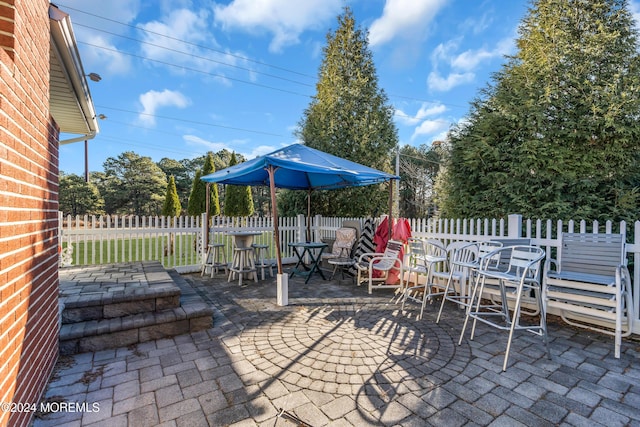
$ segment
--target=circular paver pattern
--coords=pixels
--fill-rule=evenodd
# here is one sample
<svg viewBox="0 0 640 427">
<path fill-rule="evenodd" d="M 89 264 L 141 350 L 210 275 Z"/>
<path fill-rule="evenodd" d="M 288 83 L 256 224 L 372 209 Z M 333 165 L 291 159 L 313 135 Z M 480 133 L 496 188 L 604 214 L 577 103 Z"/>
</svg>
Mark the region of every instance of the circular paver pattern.
<svg viewBox="0 0 640 427">
<path fill-rule="evenodd" d="M 349 304 L 344 306 L 336 305 L 325 305 L 317 307 L 299 306 L 284 315 L 266 315 L 248 319 L 240 337 L 242 352 L 249 361 L 258 369 L 297 387 L 335 394 L 375 396 L 387 401 L 393 396 L 414 392 L 419 396 L 461 373 L 470 359 L 470 351 L 467 345 L 457 346 L 457 338 L 435 323 L 403 316 L 398 309 L 373 305 L 357 307 Z"/>
</svg>

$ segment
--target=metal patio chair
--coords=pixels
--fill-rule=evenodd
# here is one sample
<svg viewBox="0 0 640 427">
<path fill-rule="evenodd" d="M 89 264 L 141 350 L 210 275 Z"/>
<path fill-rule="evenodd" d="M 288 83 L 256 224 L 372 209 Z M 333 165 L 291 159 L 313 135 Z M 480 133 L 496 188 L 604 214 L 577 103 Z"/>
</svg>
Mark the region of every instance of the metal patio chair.
<svg viewBox="0 0 640 427">
<path fill-rule="evenodd" d="M 422 318 L 426 301 L 442 293 L 432 291 L 438 286 L 433 283 L 433 274 L 436 268 L 443 269 L 447 259 L 447 252 L 445 247 L 439 240 L 433 239 L 424 240 L 415 238 L 411 238 L 408 242 L 409 246 L 409 253 L 407 258 L 407 262 L 403 265 L 401 277 L 404 281 L 404 272 L 407 272 L 407 283 L 404 287 L 404 291 L 402 299 L 402 308 L 403 312 L 407 300 L 421 303 L 421 308 L 418 319 Z M 410 282 L 413 274 L 414 281 Z"/>
<path fill-rule="evenodd" d="M 542 336 L 548 356 L 550 356 L 547 333 L 545 312 L 541 297 L 540 272 L 541 263 L 545 256 L 545 250 L 532 246 L 506 246 L 498 249 L 490 253 L 477 270 L 479 276 L 474 285 L 459 341 L 461 345 L 469 319 L 473 318 L 473 325 L 470 338 L 472 341 L 475 333 L 476 322 L 480 321 L 490 326 L 503 330 L 508 330 L 509 334 L 502 369 L 506 370 L 513 337 L 515 330 L 524 330 Z M 522 296 L 530 292 L 534 292 L 540 310 L 539 323 L 520 324 Z M 496 305 L 485 305 L 481 304 L 484 285 L 486 280 L 497 281 L 502 297 L 500 303 Z M 503 255 L 509 253 L 509 262 L 506 269 L 489 269 L 489 259 L 494 256 Z M 515 301 L 512 313 L 509 307 L 507 293 L 513 293 Z"/>
</svg>

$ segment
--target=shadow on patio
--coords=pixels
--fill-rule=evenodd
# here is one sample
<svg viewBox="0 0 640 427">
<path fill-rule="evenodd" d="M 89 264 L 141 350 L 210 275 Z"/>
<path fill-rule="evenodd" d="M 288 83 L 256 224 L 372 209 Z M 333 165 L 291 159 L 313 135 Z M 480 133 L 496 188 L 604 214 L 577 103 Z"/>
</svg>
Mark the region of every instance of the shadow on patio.
<svg viewBox="0 0 640 427">
<path fill-rule="evenodd" d="M 464 314 L 451 306 L 439 324 L 435 324 L 439 301 L 427 307 L 423 320 L 414 320 L 419 307 L 410 306 L 404 316 L 394 302 L 393 290 L 380 290 L 369 296 L 365 287 L 314 278 L 306 286 L 300 278 L 289 279 L 289 306 L 277 307 L 275 278 L 239 286 L 220 275 L 212 279 L 194 274 L 182 276 L 214 310 L 214 327 L 208 330 L 123 348 L 61 358 L 45 397 L 51 401 L 99 403 L 99 411 L 40 414 L 33 425 L 170 425 L 187 426 L 210 425 L 343 425 L 559 425 L 640 425 L 640 368 L 637 342 L 625 339 L 621 359 L 613 359 L 613 339 L 550 321 L 549 334 L 553 359 L 547 359 L 541 337 L 519 333 L 514 340 L 508 370 L 501 372 L 507 334 L 478 324 L 475 340 L 457 345 Z"/>
</svg>

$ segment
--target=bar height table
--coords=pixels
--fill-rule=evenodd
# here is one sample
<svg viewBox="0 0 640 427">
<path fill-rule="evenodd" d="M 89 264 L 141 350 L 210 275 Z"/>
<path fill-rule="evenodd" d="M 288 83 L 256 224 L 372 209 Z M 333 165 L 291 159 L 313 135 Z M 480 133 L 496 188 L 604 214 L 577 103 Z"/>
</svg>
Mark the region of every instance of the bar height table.
<svg viewBox="0 0 640 427">
<path fill-rule="evenodd" d="M 252 247 L 254 235 L 255 236 L 262 234 L 258 232 L 244 231 L 246 232 L 237 231 L 239 232 L 228 232 L 227 235 L 234 237 L 234 244 L 232 260 L 228 281 L 230 282 L 237 275 L 239 285 L 242 285 L 243 276 L 252 274 L 255 282 L 258 282 L 257 270 L 254 263 L 254 248 Z"/>
</svg>

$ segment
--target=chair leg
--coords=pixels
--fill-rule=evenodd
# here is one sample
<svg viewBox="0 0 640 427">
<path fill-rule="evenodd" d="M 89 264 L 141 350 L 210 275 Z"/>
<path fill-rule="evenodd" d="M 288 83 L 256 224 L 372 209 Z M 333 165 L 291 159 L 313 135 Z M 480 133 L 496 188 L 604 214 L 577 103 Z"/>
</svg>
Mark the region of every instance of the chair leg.
<svg viewBox="0 0 640 427">
<path fill-rule="evenodd" d="M 232 257 L 232 259 L 231 268 L 229 269 L 228 282 L 231 282 L 232 278 L 235 278 L 234 273 L 235 275 L 234 268 L 235 264 L 240 262 L 237 259 L 238 253 L 235 251 L 234 250 Z"/>
<path fill-rule="evenodd" d="M 212 265 L 210 277 L 212 278 L 214 277 L 214 273 L 218 273 L 217 261 L 219 256 L 219 249 L 221 248 L 215 247 L 214 246 L 213 250 L 211 262 Z"/>
<path fill-rule="evenodd" d="M 409 297 L 411 290 L 411 272 L 409 272 L 407 279 L 406 285 L 404 288 L 402 300 L 402 304 L 401 308 L 403 315 L 405 312 L 405 306 L 406 302 Z"/>
<path fill-rule="evenodd" d="M 453 273 L 453 269 L 452 267 L 450 273 L 443 295 L 442 300 L 438 314 L 436 321 L 436 324 L 438 324 L 440 320 L 441 316 L 449 290 L 450 287 L 452 282 Z M 454 293 L 455 291 L 455 286 L 454 288 Z"/>
<path fill-rule="evenodd" d="M 247 254 L 247 258 L 248 264 L 249 265 L 253 272 L 254 281 L 257 283 L 258 283 L 258 277 L 257 270 L 253 257 L 249 254 Z"/>
<path fill-rule="evenodd" d="M 211 258 L 212 255 L 211 251 L 212 251 L 211 247 L 208 247 L 206 253 L 204 262 L 202 266 L 201 272 L 201 276 L 204 276 L 205 273 L 209 267 L 212 263 Z"/>
<path fill-rule="evenodd" d="M 254 261 L 254 265 L 261 270 L 261 280 L 264 280 L 265 278 L 264 264 L 261 260 L 262 250 L 259 248 L 254 248 L 254 255 L 253 253 Z"/>
<path fill-rule="evenodd" d="M 473 288 L 470 300 L 466 310 L 466 314 L 461 333 L 459 339 L 458 345 L 461 345 L 466 329 L 471 312 L 473 308 L 474 304 L 476 305 L 476 310 L 478 310 L 480 306 L 481 299 L 479 296 L 477 304 L 475 301 L 480 280 L 480 276 L 477 276 Z M 484 276 L 481 281 L 484 283 Z M 473 331 L 472 335 L 471 339 L 473 339 Z M 474 328 L 475 326 L 475 319 L 474 321 Z M 482 294 L 480 292 L 480 297 Z"/>
<path fill-rule="evenodd" d="M 423 316 L 424 308 L 425 308 L 427 299 L 430 298 L 429 278 L 430 278 L 428 273 L 425 277 L 425 283 L 422 297 L 420 313 L 419 316 L 417 320 L 421 320 Z M 419 276 L 416 272 L 416 281 L 418 285 L 419 281 Z"/>
<path fill-rule="evenodd" d="M 404 293 L 403 291 L 401 310 L 404 315 L 404 309 L 406 301 L 408 297 L 408 293 L 410 292 L 410 288 L 409 285 L 410 281 L 408 279 L 407 283 L 407 287 L 404 288 Z"/>
<path fill-rule="evenodd" d="M 548 336 L 546 318 L 546 308 L 543 304 L 542 300 L 541 289 L 542 286 L 540 286 L 540 289 L 536 289 L 537 302 L 540 308 L 540 326 L 542 330 L 543 339 L 546 350 L 547 356 L 551 360 L 551 354 Z"/>
<path fill-rule="evenodd" d="M 514 332 L 519 323 L 520 309 L 523 290 L 524 287 L 522 283 L 520 283 L 517 291 L 513 314 L 510 324 L 509 334 L 505 354 L 503 365 L 503 371 L 506 371 L 508 360 L 509 355 Z M 500 287 L 504 289 L 504 285 Z M 508 310 L 508 304 L 506 309 Z"/>
<path fill-rule="evenodd" d="M 239 268 L 238 277 L 238 285 L 241 286 L 242 284 L 244 266 L 245 258 L 245 252 L 240 252 L 238 270 Z"/>
<path fill-rule="evenodd" d="M 482 296 L 484 292 L 484 284 L 485 284 L 484 280 L 483 280 L 480 286 L 479 292 L 477 294 L 477 302 L 476 306 L 475 313 L 479 313 L 481 305 L 482 305 Z M 477 317 L 474 317 L 471 330 L 470 340 L 474 340 L 475 332 L 477 324 Z"/>
</svg>

